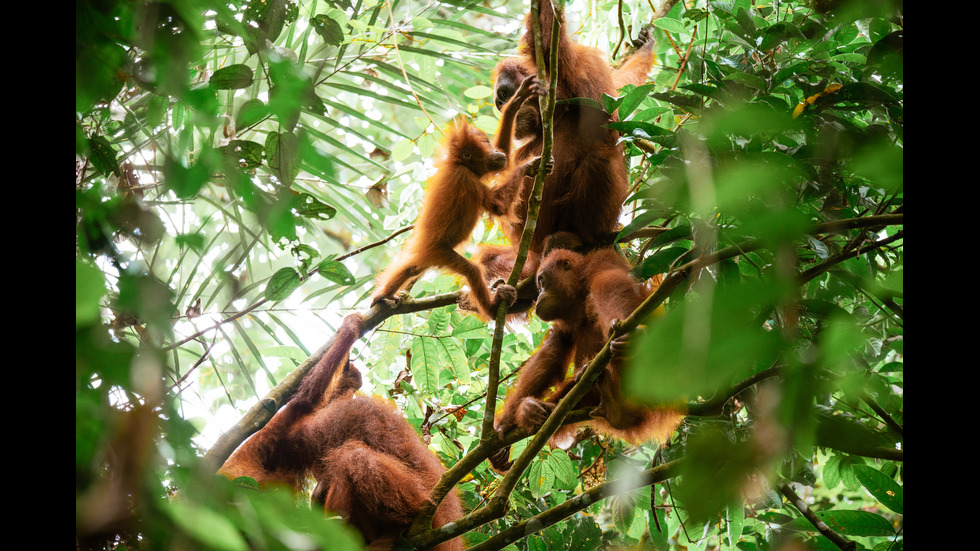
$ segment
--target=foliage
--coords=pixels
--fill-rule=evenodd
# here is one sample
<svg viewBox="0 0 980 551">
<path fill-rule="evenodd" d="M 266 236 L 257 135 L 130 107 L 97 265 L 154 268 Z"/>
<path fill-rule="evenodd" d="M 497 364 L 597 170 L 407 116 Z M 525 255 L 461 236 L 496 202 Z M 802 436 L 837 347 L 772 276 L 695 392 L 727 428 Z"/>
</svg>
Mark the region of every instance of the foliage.
<svg viewBox="0 0 980 551">
<path fill-rule="evenodd" d="M 76 1 L 76 536 L 81 548 L 359 548 L 346 526 L 286 497 L 215 479 L 201 458 L 217 437 L 323 344 L 346 311 L 366 308 L 374 274 L 388 263 L 406 235 L 383 241 L 413 221 L 443 125 L 462 112 L 490 133 L 496 128 L 489 71 L 502 54 L 513 53 L 526 3 L 240 0 Z M 586 433 L 571 449 L 542 449 L 509 499 L 509 513 L 465 535 L 468 543 L 492 542 L 508 527 L 559 506 L 604 481 L 628 482 L 653 465 L 684 458 L 677 475 L 583 506 L 513 545 L 521 549 L 594 549 L 607 544 L 645 548 L 776 549 L 794 539 L 824 550 L 835 535 L 875 550 L 902 548 L 903 300 L 903 65 L 901 3 L 849 1 L 759 4 L 737 0 L 679 4 L 651 23 L 659 62 L 648 85 L 625 89 L 603 107 L 618 110 L 633 184 L 619 244 L 640 277 L 673 274 L 663 316 L 649 319 L 635 343 L 627 385 L 638 400 L 691 403 L 691 415 L 665 447 L 631 446 Z M 354 352 L 372 390 L 393 399 L 448 466 L 455 464 L 478 444 L 493 341 L 489 327 L 451 305 L 390 318 Z M 577 40 L 611 52 L 628 49 L 617 21 L 632 38 L 654 18 L 649 3 L 602 0 L 566 8 Z M 548 328 L 535 318 L 507 326 L 500 346 L 501 394 Z M 501 478 L 482 461 L 458 487 L 468 511 L 486 502 Z M 431 273 L 412 288 L 415 297 L 457 291 L 457 278 Z M 832 531 L 820 533 L 792 502 L 794 488 Z M 501 242 L 498 229 L 481 224 L 474 241 Z"/>
</svg>

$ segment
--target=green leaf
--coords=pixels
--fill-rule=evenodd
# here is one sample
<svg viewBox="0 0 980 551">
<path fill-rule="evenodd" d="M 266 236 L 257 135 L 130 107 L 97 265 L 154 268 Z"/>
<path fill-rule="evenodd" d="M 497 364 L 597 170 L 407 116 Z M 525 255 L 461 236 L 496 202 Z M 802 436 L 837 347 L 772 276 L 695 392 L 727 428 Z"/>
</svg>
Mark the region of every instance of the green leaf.
<svg viewBox="0 0 980 551">
<path fill-rule="evenodd" d="M 726 530 L 730 545 L 733 545 L 740 540 L 742 534 L 744 521 L 744 506 L 741 499 L 738 499 L 736 503 L 729 504 L 726 509 Z"/>
<path fill-rule="evenodd" d="M 94 322 L 100 318 L 100 303 L 106 292 L 104 275 L 101 270 L 94 266 L 76 259 L 76 326 L 86 325 Z"/>
<path fill-rule="evenodd" d="M 335 283 L 343 285 L 351 285 L 355 282 L 355 278 L 343 263 L 333 260 L 324 260 L 318 264 L 316 270 L 319 275 Z"/>
<path fill-rule="evenodd" d="M 244 140 L 233 140 L 227 145 L 217 149 L 223 156 L 235 166 L 245 170 L 252 169 L 262 164 L 265 149 L 263 145 L 252 141 Z"/>
<path fill-rule="evenodd" d="M 254 479 L 250 477 L 246 476 L 241 476 L 232 480 L 232 484 L 237 487 L 258 490 L 259 486 L 258 482 Z"/>
<path fill-rule="evenodd" d="M 683 247 L 670 247 L 654 254 L 647 258 L 633 269 L 633 273 L 642 279 L 648 279 L 656 274 L 666 273 L 678 258 L 687 253 L 690 249 Z"/>
<path fill-rule="evenodd" d="M 870 512 L 853 510 L 830 510 L 826 511 L 816 512 L 817 517 L 828 525 L 830 529 L 840 534 L 848 536 L 894 536 L 895 530 L 890 522 L 881 516 Z M 816 532 L 816 528 L 805 517 L 800 517 L 782 526 L 787 529 Z"/>
<path fill-rule="evenodd" d="M 258 99 L 251 99 L 244 102 L 239 108 L 235 120 L 235 127 L 239 132 L 243 131 L 259 122 L 271 113 L 265 103 Z"/>
<path fill-rule="evenodd" d="M 903 488 L 894 479 L 871 467 L 864 465 L 853 465 L 852 471 L 864 487 L 881 503 L 896 513 L 903 514 Z"/>
<path fill-rule="evenodd" d="M 726 80 L 734 81 L 754 88 L 758 90 L 765 90 L 767 87 L 766 81 L 758 76 L 752 74 L 739 71 L 736 71 L 729 74 L 726 78 Z"/>
<path fill-rule="evenodd" d="M 317 34 L 321 36 L 326 44 L 334 46 L 338 46 L 344 41 L 345 35 L 343 29 L 338 21 L 325 14 L 319 14 L 312 18 L 311 22 Z"/>
<path fill-rule="evenodd" d="M 655 85 L 652 82 L 635 88 L 624 95 L 618 109 L 618 113 L 620 120 L 627 119 L 633 112 L 648 96 Z"/>
<path fill-rule="evenodd" d="M 75 93 L 76 111 L 82 113 L 89 111 L 96 103 L 110 100 L 116 97 L 124 85 L 123 69 L 130 61 L 129 56 L 124 48 L 117 43 L 107 42 L 76 42 L 75 70 Z"/>
<path fill-rule="evenodd" d="M 458 382 L 466 384 L 471 382 L 469 362 L 466 353 L 459 340 L 450 338 L 442 338 L 437 341 L 442 347 L 442 355 L 441 362 L 445 365 L 449 366 L 453 375 Z"/>
<path fill-rule="evenodd" d="M 242 22 L 245 32 L 243 37 L 249 52 L 254 53 L 265 48 L 267 41 L 274 44 L 282 31 L 287 19 L 295 19 L 295 13 L 296 5 L 286 0 L 251 0 L 244 13 Z"/>
<path fill-rule="evenodd" d="M 290 186 L 299 170 L 299 140 L 295 134 L 286 132 L 282 133 L 270 132 L 267 137 L 265 144 L 265 154 L 268 160 L 268 167 L 272 169 L 282 185 Z"/>
<path fill-rule="evenodd" d="M 830 456 L 824 464 L 821 473 L 825 486 L 829 489 L 833 489 L 841 483 L 841 479 L 840 470 L 841 456 L 835 454 Z"/>
<path fill-rule="evenodd" d="M 160 504 L 178 526 L 191 537 L 212 549 L 223 551 L 246 551 L 250 548 L 241 534 L 229 519 L 210 509 L 191 502 L 177 501 Z"/>
<path fill-rule="evenodd" d="M 417 387 L 424 395 L 431 396 L 436 395 L 440 386 L 440 351 L 433 339 L 426 337 L 415 337 L 412 342 L 411 370 Z"/>
<path fill-rule="evenodd" d="M 463 93 L 466 97 L 473 99 L 481 99 L 486 98 L 492 95 L 493 89 L 489 87 L 482 85 L 478 85 L 466 89 Z"/>
<path fill-rule="evenodd" d="M 254 75 L 253 70 L 245 64 L 234 64 L 215 71 L 209 80 L 209 85 L 216 90 L 230 90 L 247 88 L 253 83 Z"/>
<path fill-rule="evenodd" d="M 396 162 L 405 160 L 413 153 L 414 147 L 414 143 L 408 139 L 404 139 L 395 143 L 391 150 L 391 160 Z"/>
<path fill-rule="evenodd" d="M 623 385 L 637 398 L 655 404 L 712 395 L 719 385 L 750 375 L 755 367 L 772 365 L 784 344 L 778 332 L 767 332 L 756 319 L 758 309 L 778 299 L 785 289 L 774 282 L 753 281 L 717 287 L 711 296 L 688 296 L 685 301 L 649 325 L 647 333 L 636 341 L 635 353 L 631 354 Z"/>
<path fill-rule="evenodd" d="M 117 159 L 117 153 L 105 137 L 100 135 L 91 137 L 88 144 L 90 155 L 90 159 L 94 167 L 104 175 L 116 174 L 120 174 L 120 169 Z"/>
<path fill-rule="evenodd" d="M 298 215 L 315 220 L 328 220 L 336 216 L 337 212 L 335 208 L 321 202 L 311 195 L 306 193 L 301 193 L 296 199 L 294 207 Z"/>
<path fill-rule="evenodd" d="M 577 475 L 577 470 L 575 465 L 564 450 L 558 449 L 554 449 L 549 457 L 550 462 L 555 476 L 555 480 L 561 483 L 565 489 L 573 489 L 578 482 Z"/>
<path fill-rule="evenodd" d="M 684 24 L 679 20 L 667 17 L 661 17 L 653 21 L 654 26 L 669 32 L 680 34 L 688 32 Z"/>
<path fill-rule="evenodd" d="M 551 463 L 545 460 L 537 459 L 532 464 L 529 470 L 528 479 L 531 494 L 536 498 L 540 498 L 552 490 L 555 480 L 555 475 Z"/>
<path fill-rule="evenodd" d="M 267 300 L 274 301 L 279 301 L 286 298 L 302 284 L 302 277 L 300 273 L 293 268 L 282 268 L 275 273 L 270 279 L 264 291 L 264 296 Z"/>
<path fill-rule="evenodd" d="M 656 136 L 665 136 L 674 135 L 671 131 L 661 127 L 653 123 L 642 121 L 625 121 L 609 123 L 605 126 L 611 129 L 619 131 L 623 134 L 641 138 L 650 138 Z"/>
<path fill-rule="evenodd" d="M 654 238 L 650 245 L 650 248 L 654 248 L 662 246 L 666 244 L 681 240 L 691 239 L 692 236 L 690 224 L 682 224 L 670 229 Z"/>
<path fill-rule="evenodd" d="M 452 336 L 459 339 L 477 339 L 484 340 L 490 337 L 490 333 L 485 323 L 475 316 L 466 316 L 453 328 Z"/>
<path fill-rule="evenodd" d="M 636 231 L 645 227 L 652 222 L 663 217 L 663 212 L 659 210 L 648 210 L 639 214 L 617 234 L 616 240 L 617 242 L 626 236 Z"/>
<path fill-rule="evenodd" d="M 202 162 L 198 162 L 186 167 L 179 161 L 169 156 L 164 163 L 164 180 L 167 186 L 181 199 L 190 199 L 196 196 L 210 178 L 210 169 Z"/>
</svg>

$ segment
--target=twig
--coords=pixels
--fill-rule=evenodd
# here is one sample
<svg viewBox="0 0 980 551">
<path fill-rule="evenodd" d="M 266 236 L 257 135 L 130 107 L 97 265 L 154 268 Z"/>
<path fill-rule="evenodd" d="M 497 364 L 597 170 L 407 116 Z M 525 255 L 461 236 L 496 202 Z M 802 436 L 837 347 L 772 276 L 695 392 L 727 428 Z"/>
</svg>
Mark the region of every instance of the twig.
<svg viewBox="0 0 980 551">
<path fill-rule="evenodd" d="M 845 551 L 856 551 L 857 547 L 856 543 L 848 540 L 835 532 L 813 512 L 799 496 L 790 488 L 788 484 L 781 482 L 778 486 L 779 491 L 784 495 L 793 506 L 799 510 L 801 514 L 815 526 L 819 532 L 832 542 L 836 546 Z"/>
<path fill-rule="evenodd" d="M 386 2 L 392 26 L 392 44 L 394 48 L 397 60 L 406 84 L 409 90 L 419 107 L 428 119 L 438 131 L 442 134 L 442 129 L 434 121 L 432 117 L 424 107 L 420 99 L 416 93 L 406 72 L 397 43 L 398 34 L 395 30 L 395 22 L 391 5 L 394 0 L 389 0 Z"/>
<path fill-rule="evenodd" d="M 871 407 L 874 412 L 893 430 L 900 436 L 904 437 L 903 430 L 903 426 L 896 421 L 866 392 L 862 392 L 859 397 Z"/>
<path fill-rule="evenodd" d="M 619 37 L 615 46 L 611 54 L 611 58 L 616 59 L 620 47 L 626 35 L 625 23 L 623 17 L 623 4 L 622 0 L 618 0 L 617 12 L 619 27 Z"/>
<path fill-rule="evenodd" d="M 660 482 L 677 475 L 683 459 L 678 459 L 650 469 L 625 481 L 619 480 L 605 482 L 535 516 L 510 526 L 493 537 L 470 548 L 470 551 L 490 551 L 500 549 L 526 536 L 540 531 L 588 507 L 596 502 L 618 493 L 633 490 Z"/>
<path fill-rule="evenodd" d="M 168 351 L 194 340 L 208 332 L 216 330 L 223 325 L 240 318 L 266 303 L 268 299 L 262 298 L 244 309 L 222 320 L 207 328 L 201 330 L 181 340 L 166 346 L 162 348 L 162 351 Z M 384 244 L 400 234 L 411 230 L 414 226 L 409 226 L 397 230 L 390 235 L 376 242 L 364 246 L 351 252 L 347 253 L 336 258 L 334 260 L 339 261 Z M 317 272 L 313 270 L 308 273 L 306 277 L 310 277 Z"/>
<path fill-rule="evenodd" d="M 553 18 L 549 74 L 545 68 L 540 25 L 539 4 L 537 0 L 532 0 L 531 5 L 532 28 L 535 46 L 535 58 L 539 81 L 544 82 L 547 75 L 549 82 L 549 94 L 539 98 L 539 109 L 542 121 L 542 144 L 541 163 L 528 200 L 528 208 L 514 266 L 507 280 L 507 285 L 516 286 L 525 262 L 536 225 L 536 221 L 540 206 L 544 182 L 547 175 L 545 167 L 553 146 L 553 118 L 557 84 L 558 67 L 557 56 L 558 42 L 557 37 L 559 28 L 557 18 Z M 495 439 L 493 426 L 499 380 L 499 365 L 500 349 L 506 317 L 506 308 L 501 304 L 497 312 L 489 365 L 487 400 L 482 428 L 482 440 Z"/>
<path fill-rule="evenodd" d="M 437 506 L 458 481 L 492 453 L 504 447 L 494 428 L 494 418 L 499 382 L 499 365 L 500 349 L 506 317 L 506 309 L 502 305 L 497 312 L 488 373 L 487 397 L 479 446 L 445 473 L 430 494 L 430 503 L 416 519 L 407 532 L 407 537 L 416 545 L 423 548 L 437 544 L 503 515 L 506 499 L 502 503 L 500 496 L 509 494 L 514 487 L 498 486 L 497 493 L 488 504 L 442 530 L 431 530 L 431 521 Z M 539 80 L 544 82 L 547 75 L 549 83 L 549 94 L 539 98 L 542 128 L 542 140 L 541 165 L 535 179 L 528 203 L 527 213 L 515 265 L 507 281 L 509 285 L 516 286 L 530 247 L 547 172 L 544 167 L 552 155 L 553 139 L 553 119 L 559 67 L 558 54 L 560 25 L 557 17 L 552 17 L 552 31 L 549 57 L 550 67 L 545 68 L 542 35 L 540 23 L 540 4 L 538 0 L 531 0 L 531 18 L 535 49 L 535 58 Z"/>
</svg>

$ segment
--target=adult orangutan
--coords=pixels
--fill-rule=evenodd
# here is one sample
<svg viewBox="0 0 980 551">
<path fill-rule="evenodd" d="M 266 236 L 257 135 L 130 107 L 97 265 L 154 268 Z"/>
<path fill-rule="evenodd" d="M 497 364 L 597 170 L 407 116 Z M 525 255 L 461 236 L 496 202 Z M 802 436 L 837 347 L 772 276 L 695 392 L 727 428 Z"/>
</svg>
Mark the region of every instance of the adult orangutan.
<svg viewBox="0 0 980 551">
<path fill-rule="evenodd" d="M 329 512 L 341 514 L 350 525 L 359 531 L 372 549 L 383 550 L 392 548 L 400 533 L 406 529 L 429 500 L 429 492 L 446 470 L 391 401 L 357 392 L 362 382 L 360 374 L 348 359 L 350 348 L 361 335 L 361 316 L 353 313 L 345 319 L 334 343 L 305 379 L 292 399 L 261 429 L 244 442 L 217 471 L 231 480 L 245 475 L 256 480 L 260 487 L 277 484 L 299 490 L 308 477 L 317 480 L 311 500 Z M 433 528 L 457 520 L 462 514 L 458 496 L 451 492 L 440 505 L 433 520 Z M 462 543 L 457 537 L 435 548 L 443 551 L 461 551 Z"/>
</svg>

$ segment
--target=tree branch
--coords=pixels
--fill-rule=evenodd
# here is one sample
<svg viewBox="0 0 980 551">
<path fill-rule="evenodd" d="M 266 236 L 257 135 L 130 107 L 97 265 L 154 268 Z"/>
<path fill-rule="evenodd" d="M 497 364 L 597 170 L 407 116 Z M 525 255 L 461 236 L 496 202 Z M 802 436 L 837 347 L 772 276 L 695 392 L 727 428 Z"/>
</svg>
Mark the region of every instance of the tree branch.
<svg viewBox="0 0 980 551">
<path fill-rule="evenodd" d="M 816 527 L 818 531 L 838 547 L 845 551 L 856 551 L 857 547 L 855 542 L 850 541 L 835 532 L 815 514 L 797 494 L 785 482 L 781 482 L 778 486 L 779 490 L 800 513 Z"/>
<path fill-rule="evenodd" d="M 500 549 L 520 539 L 544 529 L 588 507 L 594 503 L 608 497 L 664 481 L 677 475 L 684 459 L 678 459 L 647 470 L 634 477 L 602 483 L 562 503 L 535 516 L 510 526 L 493 537 L 470 548 L 470 551 L 490 551 Z"/>
<path fill-rule="evenodd" d="M 507 309 L 501 305 L 496 316 L 488 373 L 487 397 L 484 412 L 480 444 L 445 473 L 430 495 L 430 502 L 408 530 L 407 537 L 420 547 L 427 547 L 448 539 L 503 515 L 504 511 L 496 501 L 494 507 L 485 507 L 440 530 L 431 530 L 431 521 L 438 506 L 444 498 L 461 479 L 492 453 L 504 447 L 494 428 L 494 421 L 499 383 L 499 368 L 500 350 L 505 324 Z M 516 286 L 528 253 L 536 225 L 545 180 L 547 176 L 546 163 L 552 157 L 553 139 L 553 122 L 558 73 L 559 17 L 553 17 L 550 57 L 551 67 L 545 68 L 540 21 L 540 4 L 538 0 L 531 0 L 531 18 L 535 47 L 535 58 L 539 82 L 549 81 L 548 95 L 539 98 L 543 139 L 540 166 L 534 181 L 529 200 L 525 223 L 514 267 L 507 281 L 509 285 Z M 461 468 L 465 463 L 469 468 Z"/>
<path fill-rule="evenodd" d="M 215 472 L 239 445 L 252 434 L 262 428 L 296 391 L 303 379 L 335 342 L 336 335 L 332 335 L 329 340 L 283 379 L 261 400 L 250 408 L 240 420 L 220 437 L 204 456 L 205 464 Z M 461 296 L 461 291 L 414 300 L 405 296 L 393 306 L 382 302 L 364 313 L 361 328 L 361 337 L 390 317 L 394 315 L 417 312 L 455 304 Z"/>
</svg>

